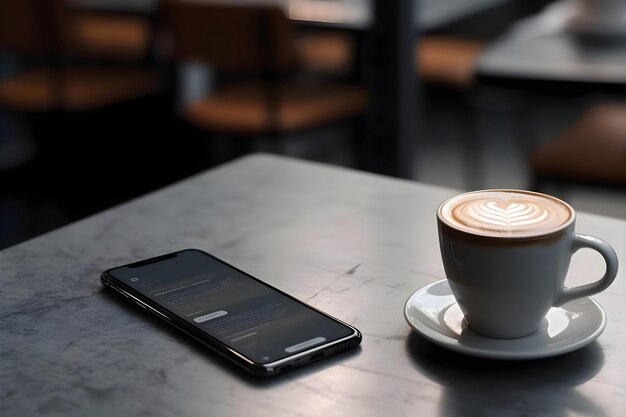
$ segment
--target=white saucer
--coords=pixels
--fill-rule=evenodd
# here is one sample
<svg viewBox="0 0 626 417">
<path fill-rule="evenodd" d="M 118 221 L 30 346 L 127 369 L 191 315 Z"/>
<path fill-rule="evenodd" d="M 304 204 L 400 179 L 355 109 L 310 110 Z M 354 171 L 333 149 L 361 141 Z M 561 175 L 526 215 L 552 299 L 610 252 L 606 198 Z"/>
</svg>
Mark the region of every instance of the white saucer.
<svg viewBox="0 0 626 417">
<path fill-rule="evenodd" d="M 525 337 L 513 339 L 495 339 L 479 335 L 467 327 L 462 313 L 451 292 L 447 280 L 441 280 L 421 288 L 407 300 L 404 311 L 405 319 L 412 328 L 427 339 L 445 348 L 468 355 L 501 360 L 523 360 L 547 357 L 567 353 L 589 344 L 601 334 L 606 324 L 606 315 L 602 307 L 593 300 L 587 297 L 572 301 L 560 307 L 552 308 L 548 313 L 540 329 L 535 333 Z"/>
</svg>

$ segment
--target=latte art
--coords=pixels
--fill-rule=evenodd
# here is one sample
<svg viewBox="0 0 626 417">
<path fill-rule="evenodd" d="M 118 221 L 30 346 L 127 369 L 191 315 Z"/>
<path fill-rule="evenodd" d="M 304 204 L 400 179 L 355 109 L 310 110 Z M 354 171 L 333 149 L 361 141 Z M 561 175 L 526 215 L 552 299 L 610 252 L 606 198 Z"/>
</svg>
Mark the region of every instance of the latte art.
<svg viewBox="0 0 626 417">
<path fill-rule="evenodd" d="M 527 227 L 545 221 L 549 214 L 548 210 L 543 207 L 539 207 L 531 202 L 524 201 L 516 202 L 508 202 L 504 204 L 491 200 L 485 200 L 483 201 L 473 201 L 457 207 L 455 209 L 456 217 L 466 217 L 479 223 L 489 224 L 495 226 L 499 226 L 511 228 Z M 465 214 L 456 213 L 461 210 L 466 210 Z"/>
<path fill-rule="evenodd" d="M 453 226 L 474 233 L 499 236 L 521 237 L 547 233 L 556 229 L 570 220 L 572 213 L 566 204 L 555 198 L 541 194 L 523 191 L 501 190 L 488 190 L 460 195 L 450 200 L 443 205 L 440 214 L 445 220 Z"/>
</svg>

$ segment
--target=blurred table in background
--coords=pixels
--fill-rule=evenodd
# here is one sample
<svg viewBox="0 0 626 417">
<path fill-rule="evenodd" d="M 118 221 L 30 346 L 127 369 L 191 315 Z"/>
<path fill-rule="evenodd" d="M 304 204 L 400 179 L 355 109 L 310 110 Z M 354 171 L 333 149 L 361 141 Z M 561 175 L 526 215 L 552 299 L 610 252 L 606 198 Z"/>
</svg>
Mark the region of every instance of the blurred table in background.
<svg viewBox="0 0 626 417">
<path fill-rule="evenodd" d="M 596 38 L 574 34 L 569 28 L 570 21 L 578 14 L 579 2 L 574 0 L 562 0 L 550 5 L 541 13 L 518 23 L 505 35 L 488 47 L 478 62 L 477 73 L 479 81 L 485 83 L 519 87 L 523 85 L 544 87 L 549 86 L 571 89 L 583 88 L 595 93 L 600 88 L 609 93 L 626 92 L 626 25 L 620 39 L 608 39 L 607 34 L 598 33 Z"/>
<path fill-rule="evenodd" d="M 585 10 L 583 2 L 578 0 L 561 0 L 547 6 L 543 11 L 516 24 L 503 36 L 488 47 L 479 59 L 477 66 L 477 78 L 480 85 L 514 89 L 525 93 L 526 102 L 518 117 L 521 135 L 520 140 L 529 153 L 533 189 L 556 194 L 568 200 L 567 185 L 580 184 L 602 186 L 612 185 L 623 186 L 626 144 L 620 119 L 624 111 L 619 103 L 626 99 L 626 1 L 621 12 L 616 12 L 616 20 L 623 19 L 623 24 L 616 25 L 604 20 L 599 22 L 592 11 Z M 562 107 L 575 109 L 585 99 L 584 104 L 589 108 L 589 102 L 598 101 L 600 105 L 592 106 L 570 125 L 563 128 L 556 136 L 535 137 L 533 116 L 540 114 L 536 106 L 546 95 L 570 101 Z"/>
</svg>

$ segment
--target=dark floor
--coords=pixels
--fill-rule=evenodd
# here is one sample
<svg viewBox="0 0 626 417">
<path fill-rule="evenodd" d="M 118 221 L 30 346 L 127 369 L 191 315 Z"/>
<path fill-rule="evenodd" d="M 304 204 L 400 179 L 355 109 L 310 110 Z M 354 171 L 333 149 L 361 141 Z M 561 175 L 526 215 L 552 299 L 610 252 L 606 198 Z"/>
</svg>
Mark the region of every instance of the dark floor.
<svg viewBox="0 0 626 417">
<path fill-rule="evenodd" d="M 50 115 L 33 119 L 0 112 L 0 248 L 8 247 L 174 182 L 215 165 L 215 152 L 222 153 L 230 149 L 229 138 L 213 139 L 192 130 L 176 119 L 162 99 L 154 99 L 94 114 Z M 529 97 L 518 92 L 495 90 L 478 91 L 469 98 L 437 90 L 425 90 L 423 101 L 424 116 L 417 141 L 414 178 L 419 181 L 459 189 L 498 188 L 529 188 L 532 180 L 526 163 L 532 147 L 563 129 L 595 100 L 587 98 L 576 100 L 553 97 Z M 352 126 L 347 124 L 288 137 L 283 151 L 292 156 L 353 167 Z M 545 184 L 544 191 L 563 197 L 579 210 L 626 219 L 626 190 L 606 187 L 575 184 Z M 266 151 L 275 148 L 269 139 L 260 138 L 252 142 L 251 150 Z"/>
</svg>

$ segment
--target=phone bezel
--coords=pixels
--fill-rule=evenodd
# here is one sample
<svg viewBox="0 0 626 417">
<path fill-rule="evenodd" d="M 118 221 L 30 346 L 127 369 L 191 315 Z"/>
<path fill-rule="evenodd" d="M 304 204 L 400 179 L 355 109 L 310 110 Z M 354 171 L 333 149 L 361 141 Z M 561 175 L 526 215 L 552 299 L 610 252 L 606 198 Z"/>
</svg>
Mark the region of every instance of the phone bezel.
<svg viewBox="0 0 626 417">
<path fill-rule="evenodd" d="M 296 298 L 236 267 L 206 252 L 196 249 L 186 249 L 108 269 L 101 274 L 101 281 L 103 285 L 117 291 L 121 295 L 167 322 L 243 368 L 254 375 L 269 376 L 287 371 L 358 346 L 363 338 L 360 331 L 354 327 Z M 134 265 L 160 262 L 187 251 L 195 251 L 203 254 L 293 300 L 317 312 L 346 327 L 352 331 L 350 335 L 294 354 L 270 363 L 259 363 L 246 356 L 207 333 L 187 322 L 169 310 L 123 282 L 109 272 L 115 269 Z"/>
</svg>

